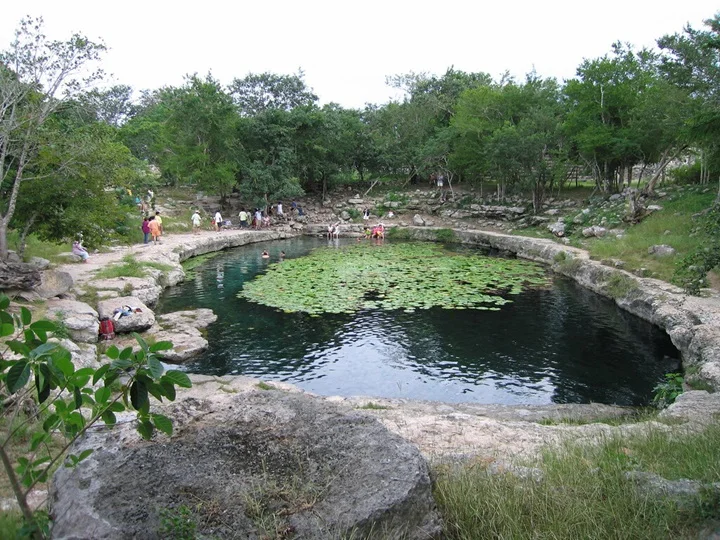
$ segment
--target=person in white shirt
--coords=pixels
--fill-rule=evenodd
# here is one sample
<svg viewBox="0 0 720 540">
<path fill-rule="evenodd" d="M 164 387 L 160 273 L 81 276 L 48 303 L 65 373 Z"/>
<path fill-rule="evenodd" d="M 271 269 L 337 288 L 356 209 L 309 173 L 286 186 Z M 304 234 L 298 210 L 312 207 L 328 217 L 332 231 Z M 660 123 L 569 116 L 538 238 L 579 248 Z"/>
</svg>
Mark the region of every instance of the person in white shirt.
<svg viewBox="0 0 720 540">
<path fill-rule="evenodd" d="M 278 219 L 284 219 L 284 215 L 282 201 L 278 201 L 277 205 L 276 212 Z"/>
<path fill-rule="evenodd" d="M 196 210 L 192 216 L 191 218 L 193 231 L 193 234 L 198 234 L 199 232 L 201 221 L 201 217 L 198 211 Z"/>
<path fill-rule="evenodd" d="M 222 225 L 223 219 L 221 214 L 220 211 L 217 211 L 214 217 L 214 226 L 216 231 L 220 233 L 220 228 Z"/>
</svg>

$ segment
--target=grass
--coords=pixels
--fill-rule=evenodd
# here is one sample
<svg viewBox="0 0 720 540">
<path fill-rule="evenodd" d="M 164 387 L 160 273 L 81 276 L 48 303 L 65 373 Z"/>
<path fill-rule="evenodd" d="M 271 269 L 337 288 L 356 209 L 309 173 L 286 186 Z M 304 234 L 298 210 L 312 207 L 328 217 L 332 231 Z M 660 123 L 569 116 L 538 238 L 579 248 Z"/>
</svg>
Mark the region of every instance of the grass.
<svg viewBox="0 0 720 540">
<path fill-rule="evenodd" d="M 440 242 L 447 243 L 453 243 L 458 241 L 458 237 L 455 231 L 451 229 L 440 229 L 436 231 L 436 240 Z"/>
<path fill-rule="evenodd" d="M 262 381 L 261 381 L 256 384 L 256 387 L 260 389 L 261 390 L 269 391 L 270 390 L 275 390 L 277 389 L 273 386 L 269 384 Z"/>
<path fill-rule="evenodd" d="M 131 255 L 127 255 L 122 258 L 122 263 L 109 266 L 96 272 L 96 277 L 100 279 L 109 279 L 123 277 L 145 277 L 147 268 L 153 268 L 165 272 L 172 270 L 173 266 L 155 262 L 141 262 Z"/>
<path fill-rule="evenodd" d="M 655 277 L 669 282 L 675 270 L 675 263 L 683 256 L 703 244 L 705 240 L 702 235 L 690 236 L 698 225 L 691 216 L 711 206 L 715 194 L 686 191 L 658 201 L 664 210 L 655 212 L 640 223 L 627 229 L 622 238 L 606 238 L 588 240 L 588 248 L 592 258 L 597 260 L 610 259 L 622 259 L 629 269 L 647 268 Z M 677 251 L 677 255 L 658 258 L 648 254 L 648 247 L 660 244 L 670 245 Z"/>
<path fill-rule="evenodd" d="M 371 410 L 385 410 L 389 409 L 389 407 L 380 405 L 373 402 L 368 402 L 368 403 L 361 406 L 357 407 L 358 409 Z"/>
<path fill-rule="evenodd" d="M 605 289 L 612 298 L 617 299 L 626 297 L 638 289 L 638 284 L 634 279 L 624 274 L 618 272 L 612 275 L 605 286 Z"/>
<path fill-rule="evenodd" d="M 22 538 L 19 533 L 23 525 L 23 519 L 21 513 L 18 511 L 0 511 L 0 538 L 7 539 Z"/>
<path fill-rule="evenodd" d="M 698 435 L 674 436 L 652 429 L 643 435 L 607 439 L 598 445 L 569 444 L 546 452 L 536 465 L 543 471 L 543 481 L 521 478 L 509 472 L 499 474 L 491 473 L 483 463 L 476 463 L 464 466 L 442 465 L 434 467 L 435 479 L 434 493 L 445 522 L 445 538 L 463 540 L 490 538 L 542 538 L 565 539 L 590 538 L 678 538 L 695 537 L 704 519 L 720 517 L 720 510 L 699 496 L 688 508 L 681 509 L 668 498 L 643 495 L 626 475 L 627 471 L 640 470 L 656 473 L 668 479 L 688 478 L 708 482 L 720 481 L 720 429 L 717 425 Z"/>
</svg>

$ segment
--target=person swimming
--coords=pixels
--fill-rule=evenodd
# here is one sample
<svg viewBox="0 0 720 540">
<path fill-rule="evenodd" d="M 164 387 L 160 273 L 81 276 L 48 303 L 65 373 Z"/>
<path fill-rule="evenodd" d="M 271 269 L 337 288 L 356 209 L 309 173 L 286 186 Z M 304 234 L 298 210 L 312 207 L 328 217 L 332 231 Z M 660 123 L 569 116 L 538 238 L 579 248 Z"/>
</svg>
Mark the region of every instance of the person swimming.
<svg viewBox="0 0 720 540">
<path fill-rule="evenodd" d="M 262 253 L 261 257 L 264 258 L 269 258 L 270 256 L 267 250 L 264 250 Z"/>
</svg>

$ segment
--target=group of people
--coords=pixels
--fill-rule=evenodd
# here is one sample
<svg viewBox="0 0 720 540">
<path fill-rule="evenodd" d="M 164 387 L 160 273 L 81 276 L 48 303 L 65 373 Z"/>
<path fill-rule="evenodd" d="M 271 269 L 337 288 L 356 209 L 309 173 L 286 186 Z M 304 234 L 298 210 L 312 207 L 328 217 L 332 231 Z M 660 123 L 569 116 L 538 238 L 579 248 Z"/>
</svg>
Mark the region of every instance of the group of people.
<svg viewBox="0 0 720 540">
<path fill-rule="evenodd" d="M 149 244 L 151 239 L 154 244 L 161 243 L 160 238 L 164 232 L 162 218 L 158 209 L 154 215 L 144 216 L 141 228 L 144 236 L 143 240 L 144 244 Z"/>
</svg>

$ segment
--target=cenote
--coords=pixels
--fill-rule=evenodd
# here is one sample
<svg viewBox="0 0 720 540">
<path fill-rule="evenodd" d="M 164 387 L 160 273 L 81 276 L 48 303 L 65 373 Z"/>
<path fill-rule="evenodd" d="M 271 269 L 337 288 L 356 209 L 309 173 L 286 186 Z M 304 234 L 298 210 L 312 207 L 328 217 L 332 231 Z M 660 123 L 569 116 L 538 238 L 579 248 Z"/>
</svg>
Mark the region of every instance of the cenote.
<svg viewBox="0 0 720 540">
<path fill-rule="evenodd" d="M 593 402 L 626 405 L 646 405 L 663 374 L 679 366 L 679 354 L 663 331 L 623 311 L 611 301 L 582 288 L 569 279 L 547 273 L 547 286 L 528 288 L 519 294 L 503 295 L 513 301 L 490 310 L 429 308 L 412 311 L 369 307 L 356 311 L 317 315 L 287 312 L 238 297 L 245 284 L 278 262 L 281 251 L 286 252 L 285 264 L 329 243 L 323 239 L 302 237 L 266 244 L 254 244 L 219 253 L 194 269 L 192 279 L 166 291 L 158 307 L 158 313 L 205 307 L 215 311 L 219 320 L 208 328 L 209 350 L 184 367 L 188 372 L 215 375 L 233 374 L 288 382 L 320 395 L 387 397 L 456 402 L 514 404 L 586 403 Z M 341 240 L 330 245 L 342 256 L 342 249 L 354 242 Z M 480 255 L 479 249 L 446 247 L 445 249 Z M 330 294 L 321 283 L 312 295 Z M 262 249 L 269 250 L 270 259 L 261 258 Z"/>
</svg>

